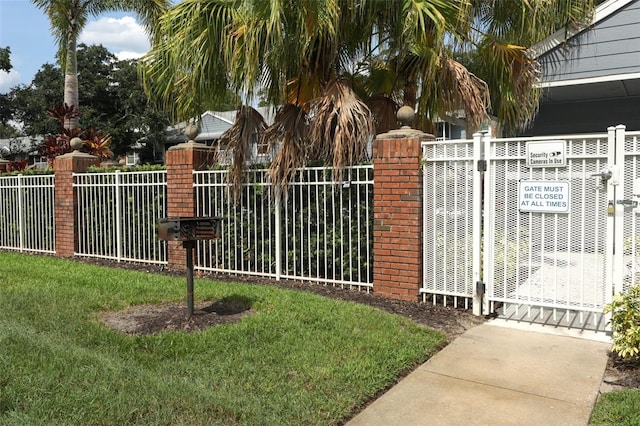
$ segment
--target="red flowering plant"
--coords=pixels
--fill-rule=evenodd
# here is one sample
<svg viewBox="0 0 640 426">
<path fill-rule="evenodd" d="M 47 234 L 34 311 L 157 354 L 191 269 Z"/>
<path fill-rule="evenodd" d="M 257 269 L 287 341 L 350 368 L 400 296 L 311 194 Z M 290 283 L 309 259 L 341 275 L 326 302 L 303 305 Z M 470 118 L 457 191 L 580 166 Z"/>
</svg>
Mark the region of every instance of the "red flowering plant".
<svg viewBox="0 0 640 426">
<path fill-rule="evenodd" d="M 101 159 L 113 158 L 113 153 L 109 148 L 109 144 L 111 140 L 110 136 L 101 136 L 99 131 L 92 129 L 83 130 L 79 128 L 67 128 L 66 124 L 70 123 L 71 119 L 78 117 L 80 114 L 77 108 L 73 105 L 57 105 L 52 109 L 47 110 L 48 114 L 60 124 L 60 133 L 56 135 L 47 135 L 40 147 L 39 151 L 41 156 L 46 157 L 50 166 L 52 166 L 54 158 L 58 156 L 72 151 L 70 144 L 71 139 L 78 137 L 83 141 L 83 151 L 97 156 Z"/>
<path fill-rule="evenodd" d="M 89 153 L 98 157 L 102 160 L 105 159 L 109 159 L 113 158 L 113 153 L 109 147 L 111 140 L 111 135 L 102 136 L 99 131 L 92 129 L 87 129 L 82 134 L 81 138 L 85 147 Z"/>
<path fill-rule="evenodd" d="M 28 160 L 24 159 L 23 160 L 19 160 L 11 161 L 11 162 L 7 164 L 6 169 L 7 172 L 22 171 L 26 169 L 28 165 Z"/>
</svg>

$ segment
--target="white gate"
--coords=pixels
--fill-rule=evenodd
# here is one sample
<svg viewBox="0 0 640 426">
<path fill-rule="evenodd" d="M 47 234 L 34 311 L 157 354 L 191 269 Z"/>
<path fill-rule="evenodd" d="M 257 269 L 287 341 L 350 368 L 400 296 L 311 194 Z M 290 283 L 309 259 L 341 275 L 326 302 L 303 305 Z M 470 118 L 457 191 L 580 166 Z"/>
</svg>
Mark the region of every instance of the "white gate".
<svg viewBox="0 0 640 426">
<path fill-rule="evenodd" d="M 423 179 L 424 200 L 423 217 L 424 252 L 423 261 L 423 286 L 420 290 L 425 301 L 428 297 L 435 303 L 441 301 L 446 304 L 468 308 L 473 304 L 478 311 L 481 299 L 473 300 L 475 284 L 480 280 L 479 270 L 480 254 L 479 245 L 481 228 L 479 219 L 481 206 L 478 202 L 481 186 L 481 176 L 476 167 L 480 153 L 481 143 L 473 140 L 457 140 L 455 141 L 435 141 L 423 143 L 424 164 L 423 169 Z"/>
<path fill-rule="evenodd" d="M 605 322 L 602 312 L 614 292 L 640 277 L 640 222 L 636 213 L 640 214 L 640 133 L 626 133 L 623 125 L 602 134 L 528 138 L 493 139 L 477 133 L 472 140 L 428 142 L 424 144 L 424 268 L 423 297 L 446 303 L 452 299 L 455 305 L 472 305 L 476 314 L 496 314 L 513 319 L 603 329 Z"/>
</svg>

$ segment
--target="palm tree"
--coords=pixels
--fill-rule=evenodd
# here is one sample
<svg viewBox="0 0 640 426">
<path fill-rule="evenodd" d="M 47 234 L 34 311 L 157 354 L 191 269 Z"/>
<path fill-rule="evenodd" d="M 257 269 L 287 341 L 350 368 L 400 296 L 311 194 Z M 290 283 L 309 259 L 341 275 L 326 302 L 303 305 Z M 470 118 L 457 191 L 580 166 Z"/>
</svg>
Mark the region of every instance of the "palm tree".
<svg viewBox="0 0 640 426">
<path fill-rule="evenodd" d="M 485 0 L 470 0 L 466 14 L 474 18 L 466 21 L 463 31 L 466 35 L 456 54 L 463 59 L 465 66 L 477 76 L 487 83 L 491 98 L 490 112 L 497 117 L 503 133 L 510 134 L 527 128 L 537 112 L 540 94 L 537 83 L 539 77 L 538 64 L 533 58 L 529 48 L 560 29 L 575 29 L 588 21 L 595 6 L 603 0 L 539 0 L 517 1 Z"/>
<path fill-rule="evenodd" d="M 52 32 L 58 45 L 58 58 L 65 73 L 64 104 L 78 108 L 79 104 L 76 51 L 78 38 L 87 21 L 88 16 L 96 16 L 108 12 L 128 10 L 136 12 L 147 30 L 152 32 L 161 16 L 169 6 L 171 0 L 150 0 L 146 1 L 126 0 L 31 0 L 34 5 L 45 12 L 50 20 Z M 72 128 L 78 127 L 78 117 L 68 124 Z"/>
<path fill-rule="evenodd" d="M 282 106 L 270 128 L 260 131 L 264 125 L 248 107 L 239 110 L 235 129 L 228 134 L 228 144 L 237 150 L 247 146 L 250 125 L 279 147 L 271 172 L 277 182 L 286 185 L 293 169 L 309 159 L 324 159 L 333 163 L 337 170 L 362 158 L 373 135 L 396 126 L 394 113 L 401 104 L 416 107 L 420 128 L 431 131 L 433 118 L 455 110 L 463 110 L 469 130 L 477 130 L 490 112 L 496 115 L 508 130 L 526 126 L 537 106 L 536 63 L 528 55 L 527 47 L 562 26 L 575 23 L 587 16 L 592 7 L 591 0 L 530 0 L 523 2 L 492 0 L 344 0 L 306 1 L 249 0 L 185 0 L 168 11 L 161 21 L 152 51 L 143 58 L 141 69 L 146 90 L 178 119 L 196 116 L 215 102 L 230 87 L 249 101 L 260 90 L 269 104 Z M 459 61 L 473 58 L 475 75 Z M 237 177 L 242 165 L 234 163 Z"/>
</svg>

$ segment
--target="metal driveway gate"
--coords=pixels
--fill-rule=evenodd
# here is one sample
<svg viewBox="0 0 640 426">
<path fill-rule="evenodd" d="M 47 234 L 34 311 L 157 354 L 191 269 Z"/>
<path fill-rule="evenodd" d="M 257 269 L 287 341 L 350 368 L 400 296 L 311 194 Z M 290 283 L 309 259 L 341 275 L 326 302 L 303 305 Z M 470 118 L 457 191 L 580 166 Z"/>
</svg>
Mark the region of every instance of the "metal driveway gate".
<svg viewBox="0 0 640 426">
<path fill-rule="evenodd" d="M 640 256 L 639 208 L 640 194 L 640 134 L 626 133 L 622 125 L 605 134 L 526 138 L 493 139 L 477 133 L 472 140 L 428 142 L 424 144 L 424 263 L 423 298 L 448 304 L 472 306 L 476 314 L 496 314 L 518 320 L 533 320 L 570 326 L 604 328 L 603 308 L 614 292 L 635 281 L 640 270 L 637 260 Z"/>
</svg>

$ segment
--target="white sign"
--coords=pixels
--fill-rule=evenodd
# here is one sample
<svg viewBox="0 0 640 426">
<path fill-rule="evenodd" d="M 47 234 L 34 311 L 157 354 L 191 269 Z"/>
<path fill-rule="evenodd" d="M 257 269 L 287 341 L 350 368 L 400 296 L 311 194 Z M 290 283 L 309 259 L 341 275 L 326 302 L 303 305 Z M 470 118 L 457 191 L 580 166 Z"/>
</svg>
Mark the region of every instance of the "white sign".
<svg viewBox="0 0 640 426">
<path fill-rule="evenodd" d="M 526 147 L 526 165 L 529 167 L 561 167 L 566 166 L 566 158 L 565 154 L 566 150 L 566 140 L 554 140 L 552 141 L 527 142 Z"/>
<path fill-rule="evenodd" d="M 518 201 L 520 211 L 527 212 L 554 213 L 568 213 L 570 206 L 570 183 L 565 181 L 520 180 Z"/>
</svg>

